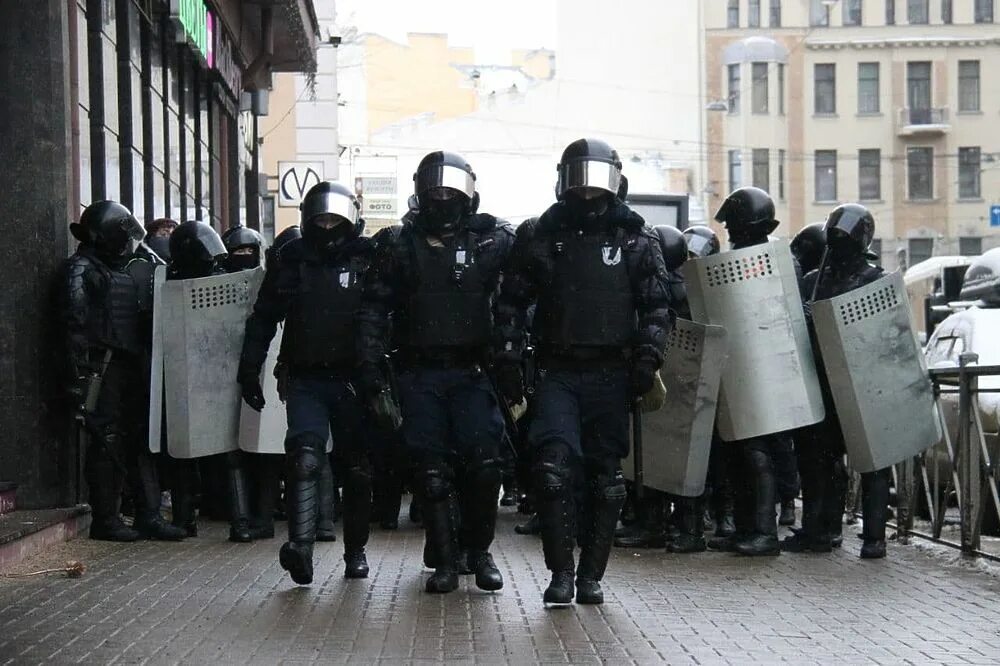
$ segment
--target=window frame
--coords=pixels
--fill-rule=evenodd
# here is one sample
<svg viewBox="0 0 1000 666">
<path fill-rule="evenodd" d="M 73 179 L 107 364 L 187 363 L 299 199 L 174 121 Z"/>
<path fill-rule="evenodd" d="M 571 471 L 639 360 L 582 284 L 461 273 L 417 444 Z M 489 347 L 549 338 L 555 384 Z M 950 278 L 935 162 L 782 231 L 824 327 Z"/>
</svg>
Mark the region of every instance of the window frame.
<svg viewBox="0 0 1000 666">
<path fill-rule="evenodd" d="M 782 27 L 781 23 L 782 15 L 782 11 L 781 0 L 770 0 L 769 9 L 769 27 L 774 28 Z"/>
<path fill-rule="evenodd" d="M 813 75 L 814 93 L 814 105 L 813 114 L 819 116 L 827 116 L 836 115 L 837 111 L 836 96 L 836 63 L 814 63 Z M 821 86 L 829 86 L 829 109 L 821 109 Z M 820 71 L 831 73 L 829 78 L 820 78 Z"/>
<path fill-rule="evenodd" d="M 981 146 L 964 146 L 958 148 L 958 200 L 982 200 L 982 151 Z"/>
<path fill-rule="evenodd" d="M 742 158 L 741 151 L 737 149 L 729 149 L 727 158 L 728 168 L 729 190 L 731 192 L 741 187 L 742 181 Z"/>
<path fill-rule="evenodd" d="M 834 203 L 838 201 L 838 174 L 837 163 L 838 157 L 837 150 L 828 150 L 814 150 L 814 201 L 817 203 Z M 832 171 L 831 177 L 832 191 L 828 197 L 826 192 L 821 192 L 821 180 L 822 174 L 821 169 L 827 169 Z"/>
<path fill-rule="evenodd" d="M 909 146 L 906 150 L 906 200 L 912 202 L 919 202 L 934 201 L 934 152 L 933 147 L 925 146 Z M 914 190 L 916 180 L 913 173 L 916 167 L 924 165 L 916 163 L 913 159 L 918 155 L 929 155 L 926 166 L 927 170 L 926 177 L 928 193 L 926 197 L 921 194 L 915 195 Z"/>
<path fill-rule="evenodd" d="M 957 92 L 958 96 L 957 103 L 958 113 L 982 113 L 981 100 L 982 87 L 981 72 L 981 61 L 977 59 L 958 60 Z M 974 65 L 975 71 L 975 77 L 966 75 L 963 71 L 963 65 Z M 967 97 L 971 98 L 971 92 L 974 92 L 974 104 L 966 106 L 965 102 Z M 974 85 L 974 91 L 967 90 L 966 86 Z"/>
<path fill-rule="evenodd" d="M 761 4 L 762 0 L 747 0 L 747 28 L 761 28 Z"/>
<path fill-rule="evenodd" d="M 841 0 L 842 4 L 842 25 L 845 27 L 858 27 L 863 25 L 863 4 L 862 0 Z M 852 17 L 856 14 L 856 20 Z"/>
<path fill-rule="evenodd" d="M 881 165 L 881 149 L 858 149 L 858 201 L 878 201 L 882 200 Z M 865 174 L 866 169 L 874 169 L 874 179 L 871 173 Z M 866 176 L 869 184 L 869 190 L 866 193 Z M 874 181 L 874 187 L 870 185 Z"/>
<path fill-rule="evenodd" d="M 928 25 L 930 22 L 929 0 L 907 0 L 907 23 L 910 25 Z M 913 19 L 916 15 L 916 20 Z"/>
<path fill-rule="evenodd" d="M 751 62 L 751 113 L 755 114 L 764 115 L 769 114 L 769 63 L 765 62 Z M 763 71 L 763 77 L 758 76 Z"/>
<path fill-rule="evenodd" d="M 735 115 L 740 113 L 741 81 L 742 76 L 740 63 L 727 65 L 727 105 L 728 113 Z"/>
<path fill-rule="evenodd" d="M 729 0 L 727 7 L 727 28 L 732 29 L 740 28 L 739 15 L 739 0 Z"/>
<path fill-rule="evenodd" d="M 880 63 L 876 61 L 858 62 L 857 78 L 858 86 L 857 114 L 862 115 L 881 115 L 881 110 L 880 96 L 881 74 Z M 874 95 L 866 94 L 862 84 L 874 82 Z M 874 100 L 873 108 L 863 108 L 863 100 Z M 866 68 L 874 69 L 874 77 L 866 77 L 864 74 Z"/>
<path fill-rule="evenodd" d="M 753 148 L 751 156 L 752 167 L 751 172 L 751 179 L 752 185 L 770 193 L 770 150 L 767 148 Z"/>
</svg>

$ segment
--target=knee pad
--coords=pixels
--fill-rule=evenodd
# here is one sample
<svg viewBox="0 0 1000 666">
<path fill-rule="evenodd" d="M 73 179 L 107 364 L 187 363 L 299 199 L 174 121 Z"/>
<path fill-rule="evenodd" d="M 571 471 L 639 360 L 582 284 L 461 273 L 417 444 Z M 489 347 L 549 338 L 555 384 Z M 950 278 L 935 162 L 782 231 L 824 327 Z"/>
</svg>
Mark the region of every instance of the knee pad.
<svg viewBox="0 0 1000 666">
<path fill-rule="evenodd" d="M 772 463 L 770 457 L 766 452 L 756 449 L 749 449 L 746 454 L 746 458 L 749 468 L 755 474 L 763 474 L 772 471 Z"/>
<path fill-rule="evenodd" d="M 569 480 L 570 476 L 569 470 L 565 467 L 558 465 L 544 462 L 538 464 L 535 470 L 536 474 L 536 491 L 545 499 L 555 499 L 561 496 L 570 486 Z"/>
<path fill-rule="evenodd" d="M 324 464 L 323 457 L 325 453 L 326 442 L 318 437 L 307 434 L 295 438 L 286 442 L 286 448 L 289 464 L 289 474 L 296 480 L 308 480 L 315 479 L 319 476 L 321 469 Z"/>
<path fill-rule="evenodd" d="M 469 466 L 467 469 L 469 480 L 473 485 L 488 487 L 497 487 L 502 483 L 501 461 L 497 459 L 487 459 Z"/>
<path fill-rule="evenodd" d="M 626 497 L 627 493 L 625 482 L 622 472 L 619 470 L 612 474 L 601 474 L 596 477 L 593 488 L 595 496 L 599 499 L 616 501 L 622 500 Z"/>
<path fill-rule="evenodd" d="M 451 494 L 453 489 L 452 476 L 450 470 L 442 467 L 436 467 L 423 470 L 423 480 L 424 498 L 429 502 L 438 502 L 445 501 Z"/>
</svg>

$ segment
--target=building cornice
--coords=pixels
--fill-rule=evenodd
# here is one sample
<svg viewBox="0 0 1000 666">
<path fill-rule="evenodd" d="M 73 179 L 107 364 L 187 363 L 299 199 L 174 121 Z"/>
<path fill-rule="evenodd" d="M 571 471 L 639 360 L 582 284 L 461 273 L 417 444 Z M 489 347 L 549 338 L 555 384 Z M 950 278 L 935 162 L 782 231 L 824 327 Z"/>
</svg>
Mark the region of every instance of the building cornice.
<svg viewBox="0 0 1000 666">
<path fill-rule="evenodd" d="M 960 37 L 907 36 L 900 37 L 850 39 L 831 40 L 825 39 L 806 40 L 805 47 L 810 50 L 840 50 L 849 49 L 856 50 L 879 49 L 914 48 L 939 48 L 958 47 L 963 48 L 984 47 L 994 45 L 1000 45 L 1000 37 Z"/>
</svg>

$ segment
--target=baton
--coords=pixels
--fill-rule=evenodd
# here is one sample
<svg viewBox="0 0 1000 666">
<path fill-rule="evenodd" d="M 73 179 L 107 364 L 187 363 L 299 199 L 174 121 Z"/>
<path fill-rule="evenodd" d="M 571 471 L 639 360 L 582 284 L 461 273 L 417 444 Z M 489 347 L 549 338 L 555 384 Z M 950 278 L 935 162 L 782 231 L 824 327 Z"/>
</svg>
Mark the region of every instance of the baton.
<svg viewBox="0 0 1000 666">
<path fill-rule="evenodd" d="M 641 397 L 636 397 L 633 402 L 632 411 L 633 468 L 634 482 L 635 515 L 637 519 L 642 518 L 644 491 L 644 475 L 643 466 Z"/>
<path fill-rule="evenodd" d="M 818 272 L 817 278 L 812 291 L 810 299 L 810 303 L 815 301 L 820 283 L 823 276 L 828 256 L 829 248 L 825 246 Z"/>
</svg>

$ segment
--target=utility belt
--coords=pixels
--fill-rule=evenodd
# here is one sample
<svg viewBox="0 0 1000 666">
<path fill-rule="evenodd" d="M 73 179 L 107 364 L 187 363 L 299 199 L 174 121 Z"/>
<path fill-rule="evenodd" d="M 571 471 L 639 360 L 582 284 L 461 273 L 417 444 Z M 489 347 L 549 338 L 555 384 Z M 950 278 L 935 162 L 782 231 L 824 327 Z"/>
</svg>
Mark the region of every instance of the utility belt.
<svg viewBox="0 0 1000 666">
<path fill-rule="evenodd" d="M 289 364 L 287 367 L 287 373 L 289 378 L 297 379 L 316 380 L 350 380 L 354 378 L 356 374 L 356 367 L 353 363 L 349 364 L 326 365 L 303 365 Z"/>
<path fill-rule="evenodd" d="M 535 352 L 535 364 L 539 370 L 612 369 L 626 366 L 629 362 L 630 352 L 620 347 L 563 347 L 539 346 Z"/>
<path fill-rule="evenodd" d="M 392 357 L 392 364 L 399 372 L 414 369 L 472 369 L 484 367 L 482 351 L 460 348 L 419 348 L 409 347 L 398 350 Z"/>
</svg>

